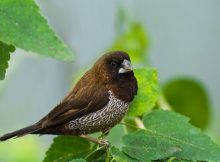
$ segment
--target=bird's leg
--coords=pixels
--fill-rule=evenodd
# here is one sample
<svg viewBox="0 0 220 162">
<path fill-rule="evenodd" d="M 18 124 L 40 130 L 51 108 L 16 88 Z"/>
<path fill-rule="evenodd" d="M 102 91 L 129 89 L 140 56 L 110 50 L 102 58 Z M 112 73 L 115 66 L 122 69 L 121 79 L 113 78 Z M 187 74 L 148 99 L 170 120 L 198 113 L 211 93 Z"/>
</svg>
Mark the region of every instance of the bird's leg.
<svg viewBox="0 0 220 162">
<path fill-rule="evenodd" d="M 108 136 L 109 130 L 106 131 L 103 131 L 102 133 L 98 138 L 100 142 L 107 146 L 109 145 L 109 142 L 106 138 L 107 134 Z"/>
<path fill-rule="evenodd" d="M 79 136 L 88 140 L 97 144 L 99 144 L 99 140 L 88 135 L 81 135 Z"/>
<path fill-rule="evenodd" d="M 100 139 L 105 139 L 109 132 L 109 130 L 105 130 L 107 131 L 103 131 L 102 134 L 97 138 Z"/>
<path fill-rule="evenodd" d="M 103 139 L 97 139 L 92 137 L 88 135 L 80 135 L 80 137 L 84 138 L 90 141 L 100 145 L 109 145 L 109 142 L 107 140 Z"/>
</svg>

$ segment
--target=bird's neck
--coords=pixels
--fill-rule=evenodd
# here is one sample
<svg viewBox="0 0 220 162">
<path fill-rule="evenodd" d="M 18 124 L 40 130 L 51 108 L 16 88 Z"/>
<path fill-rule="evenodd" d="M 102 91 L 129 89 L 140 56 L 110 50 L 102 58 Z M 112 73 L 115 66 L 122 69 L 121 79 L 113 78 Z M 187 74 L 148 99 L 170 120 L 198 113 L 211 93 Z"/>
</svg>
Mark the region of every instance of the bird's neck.
<svg viewBox="0 0 220 162">
<path fill-rule="evenodd" d="M 115 96 L 119 98 L 119 99 L 124 101 L 127 102 L 131 102 L 136 94 L 137 94 L 137 84 L 135 78 L 131 77 L 127 78 L 121 78 L 116 82 L 114 82 L 107 86 L 107 89 L 111 90 Z"/>
</svg>

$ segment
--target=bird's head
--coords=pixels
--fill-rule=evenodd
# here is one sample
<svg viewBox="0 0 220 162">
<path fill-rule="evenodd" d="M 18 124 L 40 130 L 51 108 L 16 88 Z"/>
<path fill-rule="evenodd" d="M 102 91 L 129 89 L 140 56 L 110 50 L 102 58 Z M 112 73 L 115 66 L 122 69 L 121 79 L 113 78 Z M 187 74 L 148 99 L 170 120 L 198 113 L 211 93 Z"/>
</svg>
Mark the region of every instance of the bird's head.
<svg viewBox="0 0 220 162">
<path fill-rule="evenodd" d="M 128 78 L 131 76 L 133 76 L 133 71 L 131 63 L 129 56 L 126 52 L 120 51 L 113 51 L 108 53 L 107 53 L 100 58 L 95 64 L 93 68 L 95 71 L 98 78 L 107 83 L 110 82 L 119 81 L 119 80 Z"/>
</svg>

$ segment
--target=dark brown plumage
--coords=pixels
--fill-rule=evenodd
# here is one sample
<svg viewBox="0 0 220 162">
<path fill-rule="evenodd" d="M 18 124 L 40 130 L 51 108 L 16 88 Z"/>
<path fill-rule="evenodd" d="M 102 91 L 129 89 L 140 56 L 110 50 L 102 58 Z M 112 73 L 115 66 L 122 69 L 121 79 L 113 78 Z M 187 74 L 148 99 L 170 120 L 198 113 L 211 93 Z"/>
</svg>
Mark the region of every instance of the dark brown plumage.
<svg viewBox="0 0 220 162">
<path fill-rule="evenodd" d="M 0 141 L 3 141 L 13 137 L 19 137 L 28 134 L 43 134 L 66 135 L 84 135 L 100 131 L 104 133 L 106 132 L 121 120 L 127 111 L 129 104 L 137 93 L 137 82 L 134 76 L 130 62 L 130 59 L 127 53 L 120 51 L 113 51 L 101 56 L 91 69 L 87 71 L 61 103 L 56 106 L 51 112 L 35 124 L 11 133 L 1 136 Z"/>
</svg>

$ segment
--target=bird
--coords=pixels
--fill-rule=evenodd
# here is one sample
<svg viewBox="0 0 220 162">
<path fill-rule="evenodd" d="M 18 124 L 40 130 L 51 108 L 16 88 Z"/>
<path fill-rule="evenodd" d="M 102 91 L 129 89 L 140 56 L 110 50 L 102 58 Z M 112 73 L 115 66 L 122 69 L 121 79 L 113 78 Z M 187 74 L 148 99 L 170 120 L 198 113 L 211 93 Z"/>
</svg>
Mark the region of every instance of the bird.
<svg viewBox="0 0 220 162">
<path fill-rule="evenodd" d="M 28 134 L 34 134 L 43 135 L 47 134 L 58 135 L 67 135 L 80 136 L 98 144 L 105 144 L 109 142 L 104 139 L 97 139 L 88 135 L 97 132 L 102 132 L 102 134 L 108 134 L 109 130 L 121 121 L 126 114 L 129 108 L 129 105 L 133 100 L 137 94 L 138 88 L 137 80 L 134 74 L 129 55 L 123 51 L 110 51 L 100 57 L 90 69 L 84 74 L 70 91 L 59 104 L 52 109 L 48 114 L 35 123 L 31 125 L 10 133 L 4 135 L 0 137 L 0 141 L 4 141 L 13 138 L 21 137 Z"/>
</svg>

